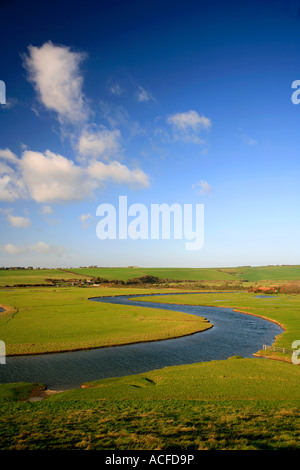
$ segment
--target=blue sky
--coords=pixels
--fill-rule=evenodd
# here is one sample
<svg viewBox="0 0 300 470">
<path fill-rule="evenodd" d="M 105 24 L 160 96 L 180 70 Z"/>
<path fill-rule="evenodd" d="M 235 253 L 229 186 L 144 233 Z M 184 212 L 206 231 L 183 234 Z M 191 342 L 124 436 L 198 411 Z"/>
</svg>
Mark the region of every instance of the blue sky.
<svg viewBox="0 0 300 470">
<path fill-rule="evenodd" d="M 300 264 L 299 241 L 300 236 L 299 205 L 300 106 L 292 103 L 292 82 L 300 79 L 300 1 L 293 1 L 149 1 L 47 2 L 13 0 L 1 3 L 1 56 L 0 79 L 6 83 L 6 104 L 0 105 L 1 138 L 0 143 L 0 266 L 72 267 L 89 265 L 108 266 L 128 266 L 216 267 L 245 265 Z M 204 247 L 197 251 L 185 251 L 185 240 L 99 240 L 96 235 L 98 204 L 111 203 L 118 209 L 118 197 L 126 194 L 129 204 L 140 203 L 150 208 L 151 204 L 204 204 Z"/>
</svg>

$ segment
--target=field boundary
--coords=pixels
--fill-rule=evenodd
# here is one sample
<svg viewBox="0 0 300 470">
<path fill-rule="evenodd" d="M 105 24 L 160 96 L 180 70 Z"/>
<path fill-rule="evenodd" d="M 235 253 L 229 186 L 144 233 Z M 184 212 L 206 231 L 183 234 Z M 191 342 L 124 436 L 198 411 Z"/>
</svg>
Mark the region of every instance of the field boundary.
<svg viewBox="0 0 300 470">
<path fill-rule="evenodd" d="M 275 352 L 282 352 L 284 354 L 293 354 L 294 350 L 292 349 L 285 348 L 274 346 L 267 345 L 263 345 L 263 350 L 271 350 Z"/>
</svg>

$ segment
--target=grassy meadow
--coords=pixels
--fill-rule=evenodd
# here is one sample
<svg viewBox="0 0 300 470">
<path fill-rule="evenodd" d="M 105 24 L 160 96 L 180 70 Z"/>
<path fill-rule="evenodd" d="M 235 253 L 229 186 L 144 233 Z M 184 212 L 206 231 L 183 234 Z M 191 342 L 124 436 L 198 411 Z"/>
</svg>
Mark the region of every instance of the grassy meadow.
<svg viewBox="0 0 300 470">
<path fill-rule="evenodd" d="M 259 283 L 262 281 L 267 285 L 274 283 L 290 282 L 300 280 L 300 266 L 296 265 L 294 266 L 277 266 L 255 267 L 221 268 L 151 268 L 129 267 L 116 267 L 110 268 L 104 267 L 100 267 L 45 269 L 15 269 L 11 270 L 5 269 L 0 269 L 0 287 L 11 286 L 41 284 L 52 285 L 54 281 L 66 280 L 65 281 L 74 279 L 81 280 L 102 278 L 110 281 L 117 280 L 126 282 L 129 280 L 145 276 L 154 276 L 161 280 L 176 281 L 190 281 L 194 282 L 199 281 L 204 281 L 208 283 Z"/>
<path fill-rule="evenodd" d="M 160 279 L 171 280 L 210 281 L 230 281 L 235 279 L 235 277 L 229 273 L 214 268 L 208 269 L 210 268 L 175 268 L 141 268 L 129 267 L 127 268 L 84 268 L 71 270 L 76 274 L 103 278 L 110 280 L 115 279 L 126 281 L 135 278 L 145 276 L 154 276 Z"/>
<path fill-rule="evenodd" d="M 8 312 L 0 315 L 0 337 L 6 344 L 7 355 L 33 354 L 64 351 L 112 346 L 147 341 L 152 341 L 191 334 L 212 327 L 205 319 L 177 312 L 132 306 L 128 307 L 89 301 L 89 297 L 94 297 L 98 295 L 119 295 L 123 293 L 130 293 L 125 289 L 104 289 L 71 287 L 63 288 L 56 289 L 44 288 L 36 288 L 16 289 L 0 292 L 1 297 L 0 304 L 8 307 Z M 129 292 L 134 293 L 150 292 L 145 289 L 136 289 Z"/>
<path fill-rule="evenodd" d="M 264 281 L 268 282 L 279 281 L 287 281 L 300 280 L 300 266 L 277 266 L 255 267 L 221 268 L 141 268 L 137 267 L 117 268 L 89 268 L 71 269 L 75 274 L 110 279 L 117 279 L 126 281 L 133 278 L 149 275 L 168 280 L 211 281 L 246 281 L 253 282 Z"/>
<path fill-rule="evenodd" d="M 225 361 L 215 361 L 184 366 L 174 366 L 137 375 L 88 383 L 86 388 L 54 394 L 42 401 L 34 402 L 20 401 L 20 384 L 14 392 L 14 385 L 0 385 L 0 445 L 2 449 L 33 450 L 61 450 L 167 450 L 172 452 L 179 450 L 300 450 L 300 415 L 299 368 L 291 364 L 263 359 L 232 358 Z M 40 384 L 31 384 L 31 391 Z"/>
<path fill-rule="evenodd" d="M 281 360 L 234 357 L 224 361 L 212 361 L 189 365 L 168 367 L 141 374 L 86 383 L 79 389 L 56 393 L 44 389 L 43 384 L 0 384 L 0 449 L 171 450 L 193 450 L 300 449 L 300 367 L 291 363 L 291 355 L 262 351 L 257 353 Z M 167 287 L 163 284 L 134 287 L 130 286 L 102 285 L 98 287 L 17 287 L 0 289 L 0 304 L 7 309 L 0 316 L 0 339 L 5 341 L 8 354 L 28 354 L 100 347 L 143 341 L 150 341 L 189 334 L 212 326 L 204 319 L 179 312 L 90 302 L 87 298 L 108 295 L 165 293 L 164 302 L 169 303 L 218 306 L 229 308 L 270 319 L 282 325 L 285 331 L 276 338 L 275 345 L 290 348 L 293 341 L 300 339 L 300 297 L 294 287 L 287 293 L 278 293 L 260 298 L 257 293 L 245 290 L 231 291 L 232 278 L 252 286 L 285 285 L 297 286 L 300 278 L 299 266 L 279 267 L 275 266 L 258 268 L 229 268 L 225 270 L 180 270 L 154 270 L 131 268 L 111 268 L 111 279 L 131 279 L 136 276 L 153 275 L 166 279 L 193 280 L 198 276 L 207 286 L 205 295 L 200 295 L 192 282 L 187 296 L 181 286 Z M 75 275 L 102 277 L 108 278 L 108 273 L 98 268 L 86 268 Z M 230 289 L 220 292 L 208 289 L 219 282 Z M 28 402 L 29 396 L 43 396 L 43 401 Z M 26 275 L 21 269 L 17 284 L 22 284 Z M 148 302 L 158 302 L 156 297 L 147 297 Z M 7 282 L 2 277 L 3 287 Z"/>
<path fill-rule="evenodd" d="M 52 285 L 52 280 L 57 281 L 62 279 L 69 280 L 75 278 L 86 279 L 86 276 L 77 274 L 76 276 L 72 273 L 55 269 L 38 269 L 34 270 L 20 269 L 6 270 L 0 269 L 0 287 L 7 287 L 23 285 Z"/>
</svg>

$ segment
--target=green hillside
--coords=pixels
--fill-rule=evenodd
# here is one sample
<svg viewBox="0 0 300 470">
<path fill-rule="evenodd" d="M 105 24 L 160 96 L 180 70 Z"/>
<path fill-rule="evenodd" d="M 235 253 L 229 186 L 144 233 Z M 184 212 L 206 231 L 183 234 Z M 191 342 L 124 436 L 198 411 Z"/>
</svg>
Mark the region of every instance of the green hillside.
<svg viewBox="0 0 300 470">
<path fill-rule="evenodd" d="M 31 285 L 38 284 L 47 284 L 51 285 L 50 279 L 56 279 L 58 280 L 63 279 L 67 280 L 75 277 L 73 273 L 64 272 L 57 269 L 36 269 L 38 270 L 16 269 L 11 270 L 5 269 L 6 270 L 0 269 L 0 286 L 11 286 L 21 284 Z M 85 278 L 85 276 L 76 275 L 79 278 Z"/>
<path fill-rule="evenodd" d="M 130 279 L 147 275 L 155 276 L 161 279 L 180 280 L 196 280 L 221 281 L 234 280 L 235 276 L 234 275 L 215 268 L 147 268 L 125 267 L 123 268 L 84 268 L 72 270 L 74 273 L 89 276 L 104 278 L 109 280 L 116 279 L 126 281 Z"/>
</svg>

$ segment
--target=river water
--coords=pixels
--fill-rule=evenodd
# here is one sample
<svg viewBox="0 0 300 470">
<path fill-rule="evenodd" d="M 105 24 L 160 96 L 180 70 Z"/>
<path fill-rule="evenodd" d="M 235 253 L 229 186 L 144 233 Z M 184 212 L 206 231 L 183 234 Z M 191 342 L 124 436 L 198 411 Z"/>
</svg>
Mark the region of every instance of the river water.
<svg viewBox="0 0 300 470">
<path fill-rule="evenodd" d="M 173 305 L 161 303 L 151 303 L 141 299 L 147 296 L 135 296 L 106 297 L 89 299 L 97 302 L 114 303 L 183 312 L 204 317 L 212 323 L 213 327 L 205 331 L 184 337 L 159 341 L 81 351 L 28 356 L 6 357 L 6 365 L 0 364 L 0 383 L 23 382 L 33 382 L 44 383 L 48 389 L 57 390 L 65 390 L 79 387 L 84 382 L 107 378 L 136 374 L 168 366 L 223 359 L 236 355 L 244 357 L 252 357 L 254 353 L 262 348 L 263 344 L 272 344 L 277 336 L 283 331 L 278 325 L 258 317 L 235 312 L 230 308 L 224 308 L 201 306 Z M 140 301 L 133 301 L 130 297 L 140 297 Z M 163 299 L 163 294 L 156 294 Z"/>
</svg>

